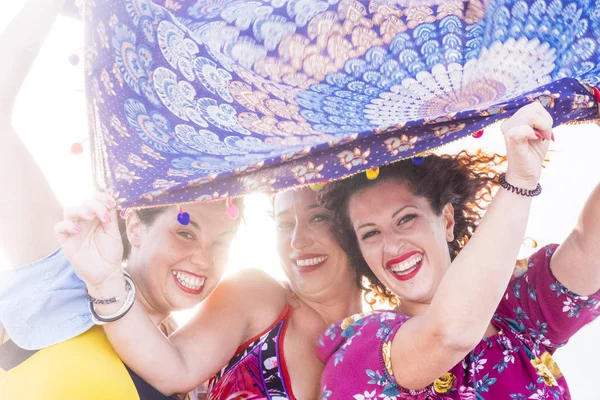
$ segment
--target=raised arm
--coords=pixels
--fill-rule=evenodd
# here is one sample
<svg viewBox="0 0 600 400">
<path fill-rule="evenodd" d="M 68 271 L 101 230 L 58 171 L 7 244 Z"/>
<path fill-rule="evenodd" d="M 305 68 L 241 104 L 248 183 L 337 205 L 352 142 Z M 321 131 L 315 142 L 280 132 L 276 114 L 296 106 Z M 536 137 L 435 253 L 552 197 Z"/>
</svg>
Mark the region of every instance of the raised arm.
<svg viewBox="0 0 600 400">
<path fill-rule="evenodd" d="M 138 301 L 122 319 L 104 325 L 105 331 L 113 347 L 121 359 L 140 376 L 164 394 L 186 393 L 197 387 L 221 369 L 234 354 L 237 348 L 249 338 L 249 332 L 258 332 L 268 327 L 274 321 L 259 321 L 269 315 L 266 311 L 268 307 L 278 307 L 278 314 L 286 300 L 283 288 L 263 273 L 255 271 L 238 275 L 220 283 L 213 293 L 203 302 L 192 320 L 168 338 L 161 333 Z M 120 265 L 122 249 L 113 200 L 102 194 L 82 207 L 67 210 L 65 214 L 67 219 L 56 225 L 56 231 L 63 250 L 78 273 L 85 282 L 91 296 L 100 300 L 118 296 L 121 300 L 115 304 L 94 306 L 100 315 L 111 315 L 119 310 L 127 297 L 123 272 Z M 104 219 L 107 212 L 112 216 L 110 221 Z"/>
<path fill-rule="evenodd" d="M 414 317 L 405 322 L 394 337 L 391 352 L 393 369 L 398 383 L 408 389 L 420 389 L 430 384 L 437 378 L 452 368 L 474 348 L 484 336 L 493 315 L 509 282 L 526 227 L 531 202 L 531 198 L 518 195 L 502 189 L 496 195 L 474 235 L 456 258 L 444 276 L 428 309 L 424 314 Z M 549 142 L 538 139 L 540 133 L 546 139 L 552 138 L 552 117 L 536 102 L 521 109 L 503 125 L 509 162 L 506 180 L 517 187 L 535 190 Z"/>
<path fill-rule="evenodd" d="M 189 392 L 208 380 L 224 366 L 235 355 L 237 348 L 249 338 L 248 333 L 259 329 L 253 329 L 252 311 L 262 309 L 256 303 L 257 298 L 271 297 L 278 294 L 264 288 L 270 279 L 259 271 L 248 271 L 239 276 L 233 277 L 221 282 L 209 298 L 202 303 L 192 319 L 168 338 L 157 329 L 142 307 L 138 304 L 121 320 L 104 325 L 105 331 L 115 350 L 123 362 L 154 387 L 166 395 Z"/>
<path fill-rule="evenodd" d="M 56 16 L 61 9 L 65 0 L 29 0 L 0 36 L 0 52 L 4 61 L 0 65 L 0 162 L 2 195 L 0 201 L 0 246 L 11 265 L 20 265 L 28 263 L 49 254 L 57 245 L 52 226 L 62 218 L 62 208 L 36 162 L 20 140 L 12 127 L 11 116 L 16 97 L 49 31 Z"/>
<path fill-rule="evenodd" d="M 551 269 L 557 280 L 570 290 L 582 296 L 588 296 L 600 290 L 600 186 L 598 184 L 590 195 L 580 215 L 576 226 L 564 243 L 560 245 L 553 257 L 550 264 Z"/>
</svg>

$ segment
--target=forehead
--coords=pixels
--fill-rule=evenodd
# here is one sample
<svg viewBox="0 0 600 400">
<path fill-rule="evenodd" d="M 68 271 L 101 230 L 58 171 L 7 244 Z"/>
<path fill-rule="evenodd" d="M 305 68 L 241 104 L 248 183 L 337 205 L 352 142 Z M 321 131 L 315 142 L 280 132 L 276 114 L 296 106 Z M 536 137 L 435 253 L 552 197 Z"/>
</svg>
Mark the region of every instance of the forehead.
<svg viewBox="0 0 600 400">
<path fill-rule="evenodd" d="M 406 205 L 413 205 L 421 207 L 427 202 L 424 198 L 414 195 L 411 189 L 406 184 L 396 180 L 389 179 L 383 180 L 371 186 L 352 195 L 348 202 L 348 212 L 351 220 L 364 219 L 376 215 L 389 217 L 380 213 L 385 210 L 390 209 L 394 212 L 398 209 Z"/>
<path fill-rule="evenodd" d="M 277 215 L 284 212 L 301 211 L 311 206 L 318 205 L 316 192 L 309 188 L 302 188 L 300 189 L 290 190 L 277 194 L 274 199 L 274 214 Z"/>
<path fill-rule="evenodd" d="M 235 231 L 239 224 L 239 219 L 233 220 L 226 215 L 226 201 L 218 201 L 216 202 L 194 203 L 182 205 L 183 212 L 189 212 L 191 220 L 201 227 L 210 227 L 210 230 L 218 234 L 219 234 L 225 231 Z M 179 208 L 174 208 L 175 212 L 179 212 Z"/>
</svg>

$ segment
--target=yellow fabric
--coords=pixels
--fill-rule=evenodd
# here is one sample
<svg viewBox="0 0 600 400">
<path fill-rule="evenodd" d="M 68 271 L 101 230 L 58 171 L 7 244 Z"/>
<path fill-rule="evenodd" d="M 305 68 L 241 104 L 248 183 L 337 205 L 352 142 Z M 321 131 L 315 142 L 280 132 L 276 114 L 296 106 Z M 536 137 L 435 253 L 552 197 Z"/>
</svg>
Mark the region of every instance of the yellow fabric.
<svg viewBox="0 0 600 400">
<path fill-rule="evenodd" d="M 0 400 L 109 400 L 139 400 L 139 396 L 127 370 L 112 348 L 102 329 L 98 327 L 94 327 L 84 334 L 62 343 L 40 350 L 20 365 L 7 371 L 0 368 Z"/>
</svg>

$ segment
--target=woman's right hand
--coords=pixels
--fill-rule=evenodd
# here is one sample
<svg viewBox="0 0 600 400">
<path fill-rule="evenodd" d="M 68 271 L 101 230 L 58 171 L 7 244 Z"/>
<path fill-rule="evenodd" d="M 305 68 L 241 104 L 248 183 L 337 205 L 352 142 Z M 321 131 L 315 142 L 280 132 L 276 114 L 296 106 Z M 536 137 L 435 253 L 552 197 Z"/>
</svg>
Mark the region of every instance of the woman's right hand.
<svg viewBox="0 0 600 400">
<path fill-rule="evenodd" d="M 123 252 L 123 247 L 117 221 L 116 203 L 107 193 L 98 193 L 94 199 L 87 201 L 84 205 L 65 210 L 63 220 L 55 225 L 55 232 L 58 240 L 65 254 L 79 275 L 89 288 L 100 286 L 110 277 L 116 274 L 121 274 L 121 263 Z"/>
</svg>

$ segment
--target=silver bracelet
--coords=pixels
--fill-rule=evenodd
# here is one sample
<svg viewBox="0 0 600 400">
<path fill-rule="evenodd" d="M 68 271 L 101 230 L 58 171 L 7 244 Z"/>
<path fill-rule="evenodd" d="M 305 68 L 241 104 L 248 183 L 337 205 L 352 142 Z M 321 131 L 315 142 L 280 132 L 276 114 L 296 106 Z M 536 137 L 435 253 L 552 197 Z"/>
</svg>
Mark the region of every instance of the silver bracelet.
<svg viewBox="0 0 600 400">
<path fill-rule="evenodd" d="M 94 302 L 92 301 L 89 302 L 89 308 L 92 318 L 92 322 L 96 325 L 102 325 L 119 320 L 130 311 L 135 301 L 136 293 L 136 288 L 134 283 L 131 277 L 128 273 L 124 271 L 124 277 L 126 281 L 126 288 L 128 288 L 127 296 L 124 303 L 116 313 L 109 315 L 99 315 L 96 311 L 94 307 Z"/>
</svg>

